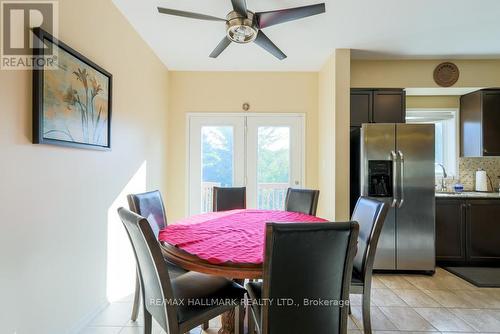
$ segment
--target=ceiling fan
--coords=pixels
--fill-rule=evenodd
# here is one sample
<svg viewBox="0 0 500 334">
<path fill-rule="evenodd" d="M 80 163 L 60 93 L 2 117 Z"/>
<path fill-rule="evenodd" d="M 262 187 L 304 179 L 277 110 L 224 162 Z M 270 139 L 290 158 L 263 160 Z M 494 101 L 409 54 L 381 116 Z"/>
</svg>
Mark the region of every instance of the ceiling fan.
<svg viewBox="0 0 500 334">
<path fill-rule="evenodd" d="M 159 13 L 209 21 L 221 21 L 226 23 L 226 35 L 212 52 L 210 58 L 216 58 L 233 42 L 243 44 L 254 42 L 279 59 L 282 60 L 287 57 L 265 34 L 261 29 L 271 26 L 323 13 L 325 12 L 325 3 L 311 5 L 293 8 L 262 12 L 255 13 L 248 10 L 246 4 L 246 0 L 231 0 L 233 9 L 224 19 L 208 15 L 158 7 Z"/>
</svg>

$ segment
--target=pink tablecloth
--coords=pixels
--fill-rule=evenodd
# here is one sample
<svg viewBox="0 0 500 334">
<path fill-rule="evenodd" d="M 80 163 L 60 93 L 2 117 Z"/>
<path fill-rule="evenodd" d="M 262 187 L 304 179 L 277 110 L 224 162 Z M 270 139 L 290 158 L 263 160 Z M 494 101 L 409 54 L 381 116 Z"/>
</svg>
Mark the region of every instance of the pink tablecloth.
<svg viewBox="0 0 500 334">
<path fill-rule="evenodd" d="M 282 211 L 254 210 L 248 209 L 246 210 L 236 210 L 203 214 L 190 217 L 169 226 L 160 232 L 159 240 L 168 243 L 211 263 L 218 264 L 227 262 L 238 263 L 251 263 L 258 264 L 263 262 L 263 256 L 265 236 L 265 222 L 324 222 L 324 219 L 299 213 Z"/>
</svg>

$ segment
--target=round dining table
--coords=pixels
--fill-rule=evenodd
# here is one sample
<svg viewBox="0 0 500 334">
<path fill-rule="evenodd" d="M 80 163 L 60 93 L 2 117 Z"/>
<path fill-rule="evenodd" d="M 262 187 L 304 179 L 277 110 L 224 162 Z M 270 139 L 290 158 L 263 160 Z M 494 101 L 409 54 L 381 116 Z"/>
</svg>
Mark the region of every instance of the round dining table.
<svg viewBox="0 0 500 334">
<path fill-rule="evenodd" d="M 267 222 L 285 222 L 289 223 L 298 222 L 325 222 L 325 219 L 300 213 L 274 210 L 241 209 L 221 212 L 213 212 L 192 216 L 169 225 L 159 233 L 159 240 L 165 257 L 170 261 L 187 270 L 226 277 L 243 284 L 245 279 L 257 279 L 262 278 L 263 274 L 265 235 L 265 226 Z M 227 312 L 222 317 L 222 327 L 218 333 L 222 334 L 230 334 L 234 332 L 234 312 Z"/>
</svg>

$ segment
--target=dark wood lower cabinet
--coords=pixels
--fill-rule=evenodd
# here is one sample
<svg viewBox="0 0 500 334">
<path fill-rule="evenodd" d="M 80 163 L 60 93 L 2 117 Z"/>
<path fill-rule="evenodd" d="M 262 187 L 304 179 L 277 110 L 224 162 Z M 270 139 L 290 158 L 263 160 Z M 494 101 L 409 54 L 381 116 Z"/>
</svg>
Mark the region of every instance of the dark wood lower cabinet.
<svg viewBox="0 0 500 334">
<path fill-rule="evenodd" d="M 465 236 L 465 222 L 466 218 L 465 209 L 465 201 L 451 199 L 438 199 L 436 205 L 436 261 L 466 261 Z"/>
<path fill-rule="evenodd" d="M 476 262 L 483 262 L 500 263 L 500 201 L 494 200 L 470 200 L 467 204 L 467 247 L 467 256 L 469 261 Z"/>
<path fill-rule="evenodd" d="M 441 265 L 487 265 L 500 266 L 500 199 L 488 199 L 470 199 L 436 198 L 436 262 Z"/>
</svg>

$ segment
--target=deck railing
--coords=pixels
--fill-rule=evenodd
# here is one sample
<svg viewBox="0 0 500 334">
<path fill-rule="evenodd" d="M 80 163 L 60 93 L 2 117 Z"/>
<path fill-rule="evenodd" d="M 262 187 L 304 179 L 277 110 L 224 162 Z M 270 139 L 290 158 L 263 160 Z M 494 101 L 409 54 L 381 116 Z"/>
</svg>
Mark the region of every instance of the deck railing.
<svg viewBox="0 0 500 334">
<path fill-rule="evenodd" d="M 258 183 L 258 197 L 257 206 L 259 209 L 276 210 L 283 210 L 284 208 L 286 194 L 289 184 L 287 183 Z M 220 183 L 214 182 L 202 182 L 202 212 L 211 212 L 213 207 L 213 187 L 222 185 Z"/>
<path fill-rule="evenodd" d="M 222 184 L 215 182 L 202 182 L 202 213 L 209 212 L 213 211 L 213 187 L 218 187 Z"/>
<path fill-rule="evenodd" d="M 283 210 L 284 208 L 286 194 L 289 184 L 287 183 L 258 183 L 258 208 L 262 209 L 273 210 Z"/>
</svg>

